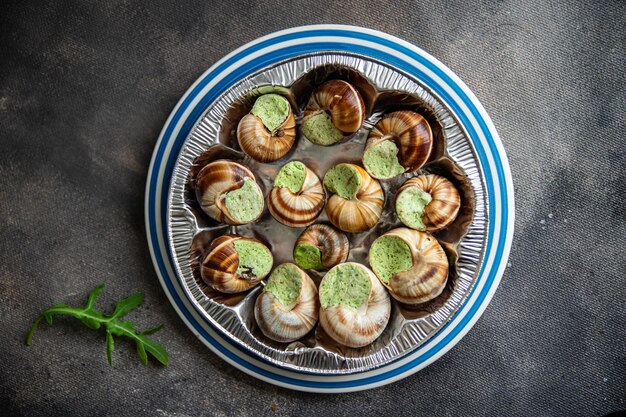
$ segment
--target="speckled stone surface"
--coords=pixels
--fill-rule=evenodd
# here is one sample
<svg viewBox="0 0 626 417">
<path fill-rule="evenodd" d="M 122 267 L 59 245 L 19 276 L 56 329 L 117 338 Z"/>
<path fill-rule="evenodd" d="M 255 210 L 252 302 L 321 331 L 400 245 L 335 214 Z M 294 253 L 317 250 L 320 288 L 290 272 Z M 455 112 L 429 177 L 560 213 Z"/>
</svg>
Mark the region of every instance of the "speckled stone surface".
<svg viewBox="0 0 626 417">
<path fill-rule="evenodd" d="M 259 2 L 151 1 L 60 2 L 2 2 L 0 9 L 0 358 L 0 407 L 2 415 L 45 416 L 151 416 L 450 415 L 534 415 L 593 416 L 626 409 L 626 181 L 624 2 L 514 1 L 451 1 L 385 5 L 361 0 L 319 1 L 312 4 Z M 269 32 L 298 25 L 330 22 L 354 24 L 385 31 L 419 45 L 451 67 L 474 91 L 493 118 L 508 152 L 514 177 L 517 202 L 516 232 L 509 267 L 490 306 L 472 331 L 443 358 L 420 373 L 389 386 L 364 392 L 334 396 L 291 392 L 253 379 L 223 362 L 192 335 L 169 304 L 157 281 L 146 245 L 143 214 L 144 185 L 151 153 L 163 123 L 183 92 L 209 66 L 240 45 Z M 146 292 L 146 304 L 128 317 L 144 328 L 162 322 L 166 328 L 154 336 L 170 350 L 171 366 L 141 366 L 131 344 L 118 341 L 111 368 L 106 363 L 104 336 L 68 319 L 58 319 L 53 327 L 42 326 L 29 349 L 22 343 L 31 320 L 44 308 L 58 302 L 81 304 L 91 288 L 101 281 L 107 283 L 100 305 L 109 309 L 117 299 L 138 290 Z"/>
</svg>

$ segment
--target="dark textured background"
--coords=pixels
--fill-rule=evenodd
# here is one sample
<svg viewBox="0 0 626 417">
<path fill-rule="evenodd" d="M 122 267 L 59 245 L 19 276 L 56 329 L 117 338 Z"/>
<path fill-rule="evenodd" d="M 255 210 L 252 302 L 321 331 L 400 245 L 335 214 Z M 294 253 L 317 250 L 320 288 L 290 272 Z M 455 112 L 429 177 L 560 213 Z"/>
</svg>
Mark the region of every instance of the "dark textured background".
<svg viewBox="0 0 626 417">
<path fill-rule="evenodd" d="M 626 408 L 626 346 L 625 189 L 626 131 L 624 2 L 510 1 L 412 3 L 385 5 L 359 0 L 340 2 L 321 0 L 306 6 L 292 2 L 222 5 L 206 1 L 121 1 L 2 2 L 0 14 L 0 407 L 12 415 L 149 415 L 178 417 L 200 415 L 383 415 L 600 415 Z M 145 240 L 143 212 L 144 185 L 151 152 L 162 126 L 180 96 L 202 72 L 228 52 L 261 35 L 296 25 L 331 22 L 361 25 L 400 36 L 440 58 L 472 88 L 494 120 L 508 152 L 516 186 L 517 222 L 510 264 L 493 301 L 473 330 L 448 354 L 422 372 L 381 389 L 335 396 L 290 392 L 256 380 L 227 365 L 192 335 L 170 306 L 155 276 Z M 146 292 L 146 304 L 130 316 L 143 327 L 162 322 L 166 328 L 155 336 L 171 353 L 170 367 L 140 366 L 132 345 L 119 341 L 110 369 L 104 357 L 104 336 L 67 319 L 58 319 L 54 327 L 42 326 L 31 348 L 22 345 L 30 321 L 46 306 L 59 302 L 82 303 L 89 290 L 102 280 L 108 284 L 100 301 L 103 308 L 137 289 Z"/>
</svg>

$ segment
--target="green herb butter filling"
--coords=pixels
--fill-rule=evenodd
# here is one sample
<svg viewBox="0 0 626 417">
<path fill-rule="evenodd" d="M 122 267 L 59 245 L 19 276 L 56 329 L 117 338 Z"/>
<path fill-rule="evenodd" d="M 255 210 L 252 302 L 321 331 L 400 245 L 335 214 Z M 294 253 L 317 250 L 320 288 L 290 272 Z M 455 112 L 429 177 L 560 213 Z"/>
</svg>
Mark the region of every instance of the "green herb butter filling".
<svg viewBox="0 0 626 417">
<path fill-rule="evenodd" d="M 302 283 L 300 272 L 296 266 L 292 264 L 282 264 L 275 269 L 270 276 L 265 287 L 264 291 L 273 294 L 280 303 L 284 306 L 288 306 L 296 301 L 301 291 Z"/>
<path fill-rule="evenodd" d="M 277 94 L 267 94 L 259 97 L 255 102 L 250 113 L 260 118 L 266 128 L 272 132 L 282 125 L 289 115 L 290 109 L 290 105 L 287 99 Z"/>
<path fill-rule="evenodd" d="M 312 244 L 303 243 L 296 246 L 293 254 L 295 263 L 304 269 L 322 270 L 325 269 L 322 263 L 321 259 L 322 255 L 320 249 Z"/>
<path fill-rule="evenodd" d="M 375 240 L 370 249 L 369 256 L 369 261 L 373 270 L 382 281 L 387 284 L 393 275 L 398 272 L 406 271 L 412 267 L 413 261 L 411 252 L 409 246 L 400 238 L 396 236 L 383 236 Z"/>
<path fill-rule="evenodd" d="M 273 264 L 273 258 L 270 251 L 264 245 L 259 242 L 243 239 L 236 239 L 233 243 L 239 259 L 239 263 L 236 272 L 237 274 L 247 276 L 261 277 L 267 275 L 270 271 Z"/>
<path fill-rule="evenodd" d="M 326 309 L 330 307 L 337 306 L 346 307 L 356 309 L 360 307 L 368 300 L 371 290 L 371 283 L 367 272 L 361 268 L 351 264 L 340 264 L 329 271 L 325 276 L 320 286 L 319 292 L 319 296 L 322 307 Z"/>
<path fill-rule="evenodd" d="M 426 228 L 422 220 L 422 216 L 427 205 L 431 202 L 432 198 L 429 194 L 421 190 L 417 187 L 409 187 L 402 191 L 401 191 L 397 197 L 395 205 L 398 218 L 407 226 L 414 229 L 424 231 Z"/>
<path fill-rule="evenodd" d="M 222 198 L 225 199 L 225 205 L 231 216 L 239 222 L 246 223 L 253 221 L 260 215 L 263 210 L 264 204 L 263 196 L 260 188 L 254 180 L 250 179 L 246 179 L 241 188 L 226 193 Z"/>
<path fill-rule="evenodd" d="M 324 178 L 324 184 L 330 192 L 336 194 L 345 199 L 351 200 L 356 197 L 356 193 L 360 185 L 360 177 L 357 170 L 353 167 L 348 165 L 340 164 L 330 169 L 326 174 Z"/>
<path fill-rule="evenodd" d="M 300 191 L 304 183 L 306 173 L 305 172 L 306 167 L 303 163 L 296 161 L 292 161 L 282 167 L 275 178 L 274 187 L 283 188 L 287 188 L 294 194 Z"/>
<path fill-rule="evenodd" d="M 404 172 L 404 168 L 399 162 L 398 155 L 398 148 L 394 142 L 389 140 L 385 140 L 379 144 L 371 147 L 364 153 L 363 159 L 363 163 L 365 167 L 372 176 L 383 179 L 394 177 Z"/>
<path fill-rule="evenodd" d="M 321 112 L 303 120 L 302 125 L 302 131 L 305 137 L 310 141 L 316 144 L 326 146 L 336 143 L 342 140 L 345 135 L 333 125 L 329 114 L 325 112 Z"/>
</svg>

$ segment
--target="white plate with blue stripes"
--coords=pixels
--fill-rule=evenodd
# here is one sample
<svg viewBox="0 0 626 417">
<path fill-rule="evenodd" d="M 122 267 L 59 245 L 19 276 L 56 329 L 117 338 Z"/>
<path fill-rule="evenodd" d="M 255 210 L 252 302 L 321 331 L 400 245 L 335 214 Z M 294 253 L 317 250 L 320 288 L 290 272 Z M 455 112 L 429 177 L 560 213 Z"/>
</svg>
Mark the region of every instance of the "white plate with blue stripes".
<svg viewBox="0 0 626 417">
<path fill-rule="evenodd" d="M 495 292 L 506 266 L 513 234 L 514 218 L 513 186 L 507 157 L 494 125 L 479 101 L 464 83 L 448 68 L 423 50 L 402 40 L 384 33 L 358 27 L 335 25 L 317 25 L 300 27 L 277 32 L 258 39 L 232 52 L 207 70 L 186 92 L 168 118 L 155 147 L 148 175 L 145 199 L 145 217 L 148 243 L 157 274 L 170 301 L 185 323 L 212 351 L 237 368 L 264 381 L 292 389 L 316 392 L 344 392 L 368 389 L 387 384 L 412 374 L 432 363 L 453 347 L 471 328 L 481 315 Z M 212 102 L 231 86 L 258 70 L 298 56 L 329 51 L 356 54 L 387 63 L 416 79 L 440 98 L 462 126 L 472 144 L 483 172 L 489 221 L 483 261 L 472 290 L 456 313 L 442 329 L 424 344 L 400 359 L 369 371 L 349 374 L 329 375 L 312 374 L 280 367 L 256 356 L 225 336 L 197 311 L 175 272 L 167 228 L 168 194 L 175 163 L 192 128 Z"/>
</svg>

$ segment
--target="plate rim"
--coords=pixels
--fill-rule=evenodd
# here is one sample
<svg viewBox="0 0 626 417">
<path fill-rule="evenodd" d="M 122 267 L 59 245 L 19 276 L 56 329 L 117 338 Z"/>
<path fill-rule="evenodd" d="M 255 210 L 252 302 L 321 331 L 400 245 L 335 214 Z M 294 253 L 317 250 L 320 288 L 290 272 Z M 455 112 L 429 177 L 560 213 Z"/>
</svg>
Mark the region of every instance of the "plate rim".
<svg viewBox="0 0 626 417">
<path fill-rule="evenodd" d="M 508 159 L 494 125 L 483 107 L 468 87 L 448 68 L 423 50 L 396 37 L 377 31 L 354 26 L 338 25 L 313 25 L 292 28 L 272 33 L 247 43 L 224 57 L 204 72 L 184 94 L 170 114 L 155 145 L 150 164 L 146 186 L 145 201 L 145 221 L 148 244 L 157 275 L 171 304 L 194 334 L 214 352 L 231 364 L 247 373 L 271 383 L 294 389 L 319 392 L 340 392 L 353 391 L 377 387 L 405 377 L 429 365 L 448 351 L 471 329 L 489 303 L 498 286 L 507 262 L 512 240 L 515 214 L 514 205 L 514 192 Z M 508 211 L 503 211 L 508 220 L 499 234 L 494 236 L 501 239 L 504 234 L 504 240 L 499 259 L 495 259 L 491 267 L 495 272 L 488 291 L 461 330 L 432 355 L 414 367 L 410 367 L 387 378 L 376 378 L 366 384 L 351 384 L 368 372 L 345 375 L 342 383 L 332 383 L 333 387 L 320 381 L 314 385 L 300 385 L 281 381 L 261 374 L 233 360 L 221 350 L 225 341 L 218 332 L 210 335 L 221 346 L 215 346 L 200 334 L 189 321 L 184 311 L 177 305 L 162 275 L 153 245 L 152 226 L 149 210 L 150 200 L 153 183 L 154 168 L 166 133 L 173 119 L 193 90 L 215 70 L 226 62 L 252 46 L 264 43 L 272 45 L 272 41 L 281 36 L 316 31 L 335 31 L 342 32 L 343 36 L 326 36 L 325 39 L 332 39 L 339 44 L 342 39 L 351 39 L 350 33 L 369 35 L 412 51 L 425 59 L 444 74 L 465 94 L 477 111 L 473 116 L 477 116 L 475 121 L 484 123 L 487 130 L 482 133 L 488 133 L 495 148 L 491 158 L 499 157 L 500 181 L 504 180 L 504 191 L 508 197 L 505 202 L 508 206 Z M 310 380 L 311 375 L 302 374 L 293 371 L 288 373 L 299 382 Z M 417 349 L 402 359 L 416 359 L 422 349 Z M 302 41 L 308 37 L 292 37 L 292 42 Z M 381 371 L 390 366 L 390 364 L 377 369 Z M 248 364 L 252 364 L 255 358 L 249 358 Z M 475 146 L 474 140 L 468 135 L 471 142 Z M 177 126 L 184 122 L 182 117 Z M 221 75 L 228 67 L 216 75 Z M 194 314 L 187 309 L 187 313 Z"/>
</svg>

